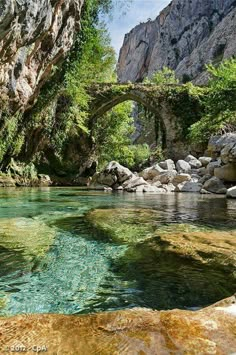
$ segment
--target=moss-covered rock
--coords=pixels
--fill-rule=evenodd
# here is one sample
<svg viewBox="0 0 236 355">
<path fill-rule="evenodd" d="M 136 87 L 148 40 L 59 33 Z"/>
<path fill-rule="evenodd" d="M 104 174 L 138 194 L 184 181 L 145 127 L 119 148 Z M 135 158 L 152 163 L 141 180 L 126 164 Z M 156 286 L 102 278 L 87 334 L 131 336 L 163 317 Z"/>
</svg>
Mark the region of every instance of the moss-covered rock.
<svg viewBox="0 0 236 355">
<path fill-rule="evenodd" d="M 15 251 L 16 252 L 20 252 L 25 260 L 30 260 L 36 257 L 41 257 L 45 255 L 49 248 L 52 244 L 55 236 L 55 231 L 44 223 L 33 219 L 21 218 L 12 218 L 11 220 L 7 219 L 0 219 L 0 247 Z"/>
</svg>

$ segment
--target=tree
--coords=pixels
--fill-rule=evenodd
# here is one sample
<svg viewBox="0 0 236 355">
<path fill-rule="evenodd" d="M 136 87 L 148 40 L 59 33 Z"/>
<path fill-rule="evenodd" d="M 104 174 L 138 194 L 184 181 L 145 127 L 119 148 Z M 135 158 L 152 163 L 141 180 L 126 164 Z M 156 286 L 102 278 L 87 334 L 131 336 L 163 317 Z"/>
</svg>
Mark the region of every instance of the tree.
<svg viewBox="0 0 236 355">
<path fill-rule="evenodd" d="M 190 137 L 193 142 L 206 143 L 211 135 L 226 132 L 235 131 L 236 127 L 236 59 L 230 59 L 221 63 L 218 67 L 214 67 L 212 64 L 207 66 L 207 69 L 210 75 L 209 88 L 209 93 L 204 99 L 205 113 L 204 117 L 199 121 L 191 126 L 190 133 Z"/>
</svg>

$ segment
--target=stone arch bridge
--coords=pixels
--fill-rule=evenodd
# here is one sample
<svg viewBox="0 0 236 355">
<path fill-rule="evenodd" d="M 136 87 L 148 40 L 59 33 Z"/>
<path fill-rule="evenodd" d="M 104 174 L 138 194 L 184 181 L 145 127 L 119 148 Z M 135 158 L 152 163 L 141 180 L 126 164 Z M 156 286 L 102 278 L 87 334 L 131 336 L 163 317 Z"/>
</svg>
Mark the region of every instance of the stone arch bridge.
<svg viewBox="0 0 236 355">
<path fill-rule="evenodd" d="M 181 158 L 185 155 L 188 147 L 186 138 L 189 126 L 201 118 L 201 107 L 199 97 L 192 94 L 189 85 L 163 85 L 159 86 L 152 84 L 128 83 L 124 84 L 114 83 L 93 84 L 87 89 L 91 97 L 90 108 L 90 112 L 91 128 L 93 122 L 117 105 L 125 101 L 131 100 L 143 105 L 146 109 L 154 114 L 156 121 L 160 123 L 159 128 L 161 127 L 162 133 L 164 137 L 164 148 L 168 156 L 177 159 Z"/>
</svg>

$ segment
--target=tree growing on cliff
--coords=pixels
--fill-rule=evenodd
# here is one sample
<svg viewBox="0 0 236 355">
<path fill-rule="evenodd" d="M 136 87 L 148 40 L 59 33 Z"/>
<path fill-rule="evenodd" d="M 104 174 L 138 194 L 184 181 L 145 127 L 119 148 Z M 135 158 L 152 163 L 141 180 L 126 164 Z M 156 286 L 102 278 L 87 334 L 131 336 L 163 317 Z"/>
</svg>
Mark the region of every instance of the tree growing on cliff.
<svg viewBox="0 0 236 355">
<path fill-rule="evenodd" d="M 211 78 L 209 82 L 209 93 L 204 97 L 205 115 L 201 120 L 191 126 L 190 133 L 190 137 L 193 142 L 205 143 L 209 139 L 211 135 L 224 133 L 234 131 L 236 130 L 236 59 L 230 59 L 221 63 L 217 68 L 212 65 L 208 65 L 207 68 Z"/>
</svg>

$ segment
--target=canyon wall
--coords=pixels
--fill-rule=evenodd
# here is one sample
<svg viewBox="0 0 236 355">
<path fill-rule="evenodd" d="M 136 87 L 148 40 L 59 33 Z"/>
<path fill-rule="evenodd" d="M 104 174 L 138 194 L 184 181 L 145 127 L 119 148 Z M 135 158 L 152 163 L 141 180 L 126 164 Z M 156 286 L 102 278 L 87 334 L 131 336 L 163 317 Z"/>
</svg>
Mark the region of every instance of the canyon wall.
<svg viewBox="0 0 236 355">
<path fill-rule="evenodd" d="M 205 70 L 205 64 L 211 62 L 215 64 L 236 54 L 236 0 L 173 0 L 159 15 L 154 21 L 149 21 L 138 25 L 125 35 L 124 42 L 120 52 L 118 64 L 118 77 L 120 82 L 125 82 L 129 81 L 133 82 L 142 81 L 144 77 L 150 76 L 156 71 L 162 69 L 164 65 L 176 71 L 177 77 L 183 82 L 193 80 L 199 84 L 204 84 L 207 80 L 207 76 Z"/>
<path fill-rule="evenodd" d="M 81 11 L 84 0 L 1 0 L 0 17 L 0 89 L 1 99 L 5 98 L 15 109 L 32 105 L 42 86 L 51 74 L 53 67 L 58 65 L 66 55 L 72 46 L 77 32 L 80 30 L 80 21 Z"/>
</svg>

